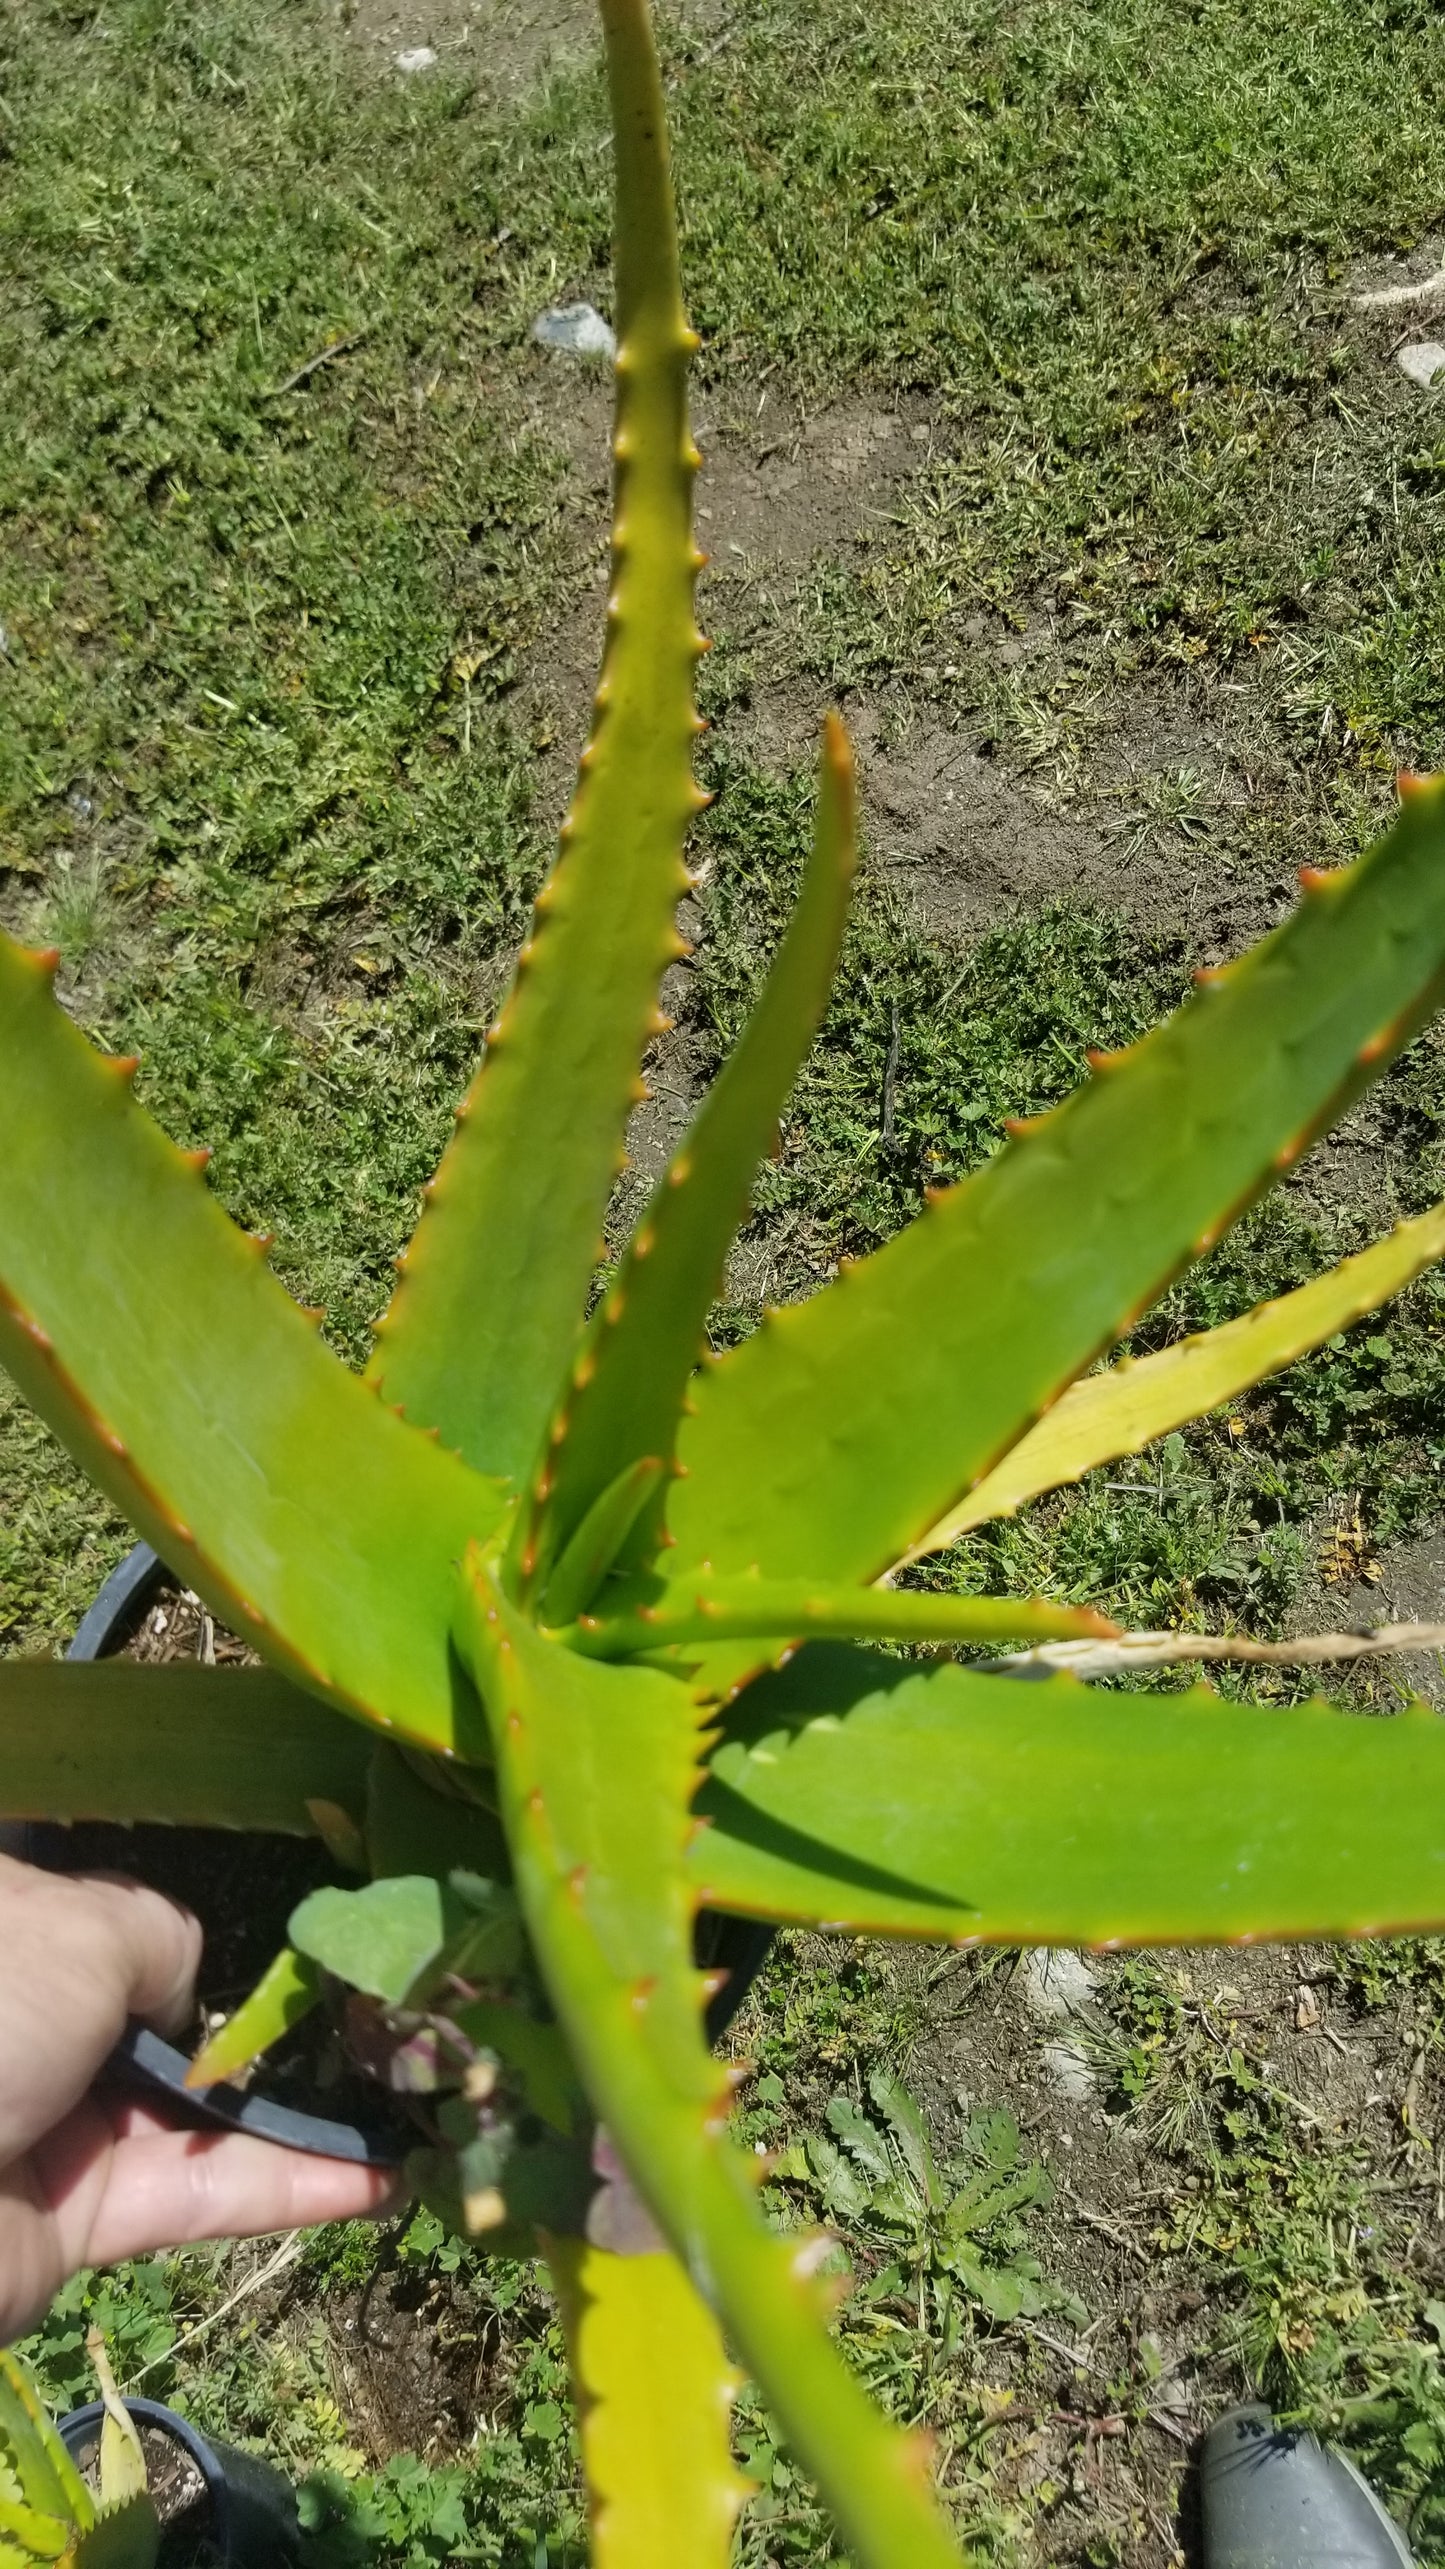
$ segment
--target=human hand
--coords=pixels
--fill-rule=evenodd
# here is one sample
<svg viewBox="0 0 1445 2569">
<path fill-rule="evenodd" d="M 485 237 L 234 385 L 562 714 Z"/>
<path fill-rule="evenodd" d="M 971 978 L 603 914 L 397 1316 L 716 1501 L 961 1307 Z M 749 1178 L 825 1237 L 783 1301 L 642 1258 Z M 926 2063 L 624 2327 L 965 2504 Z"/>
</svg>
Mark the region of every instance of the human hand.
<svg viewBox="0 0 1445 2569">
<path fill-rule="evenodd" d="M 381 2212 L 396 2198 L 397 2180 L 389 2171 L 293 2152 L 247 2135 L 176 2130 L 148 2105 L 91 2093 L 93 2080 L 132 2016 L 173 2034 L 189 2021 L 202 1938 L 196 1919 L 151 1888 L 116 1877 L 54 1876 L 0 1856 L 0 2345 L 34 2325 L 57 2289 L 75 2270 L 210 2237 L 245 2236 Z"/>
</svg>

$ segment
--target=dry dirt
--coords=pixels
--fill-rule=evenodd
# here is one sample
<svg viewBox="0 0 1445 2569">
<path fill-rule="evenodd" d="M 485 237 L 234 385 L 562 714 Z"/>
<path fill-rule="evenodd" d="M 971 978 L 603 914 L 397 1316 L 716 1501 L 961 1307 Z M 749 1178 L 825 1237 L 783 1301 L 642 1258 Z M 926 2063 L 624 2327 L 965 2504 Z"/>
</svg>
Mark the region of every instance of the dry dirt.
<svg viewBox="0 0 1445 2569">
<path fill-rule="evenodd" d="M 1279 815 L 1284 792 L 1248 681 L 1164 675 L 1087 714 L 1067 761 L 1005 752 L 968 704 L 968 672 L 946 672 L 920 697 L 899 689 L 842 699 L 859 755 L 866 843 L 927 931 L 962 939 L 1058 897 L 1088 899 L 1132 913 L 1149 932 L 1180 933 L 1204 961 L 1232 952 L 1283 915 L 1297 897 L 1292 865 L 1251 853 L 1250 824 Z M 750 647 L 767 667 L 769 631 L 794 619 L 808 578 L 820 565 L 847 565 L 930 453 L 936 429 L 917 403 L 890 409 L 840 403 L 806 414 L 766 384 L 700 393 L 698 535 L 709 561 L 698 591 L 703 630 Z M 588 721 L 600 654 L 607 575 L 609 385 L 602 371 L 538 352 L 526 425 L 566 455 L 574 569 L 567 598 L 524 661 L 515 709 L 543 741 L 537 808 L 550 823 L 561 817 Z M 763 677 L 721 726 L 726 741 L 773 770 L 812 759 L 828 684 Z M 995 618 L 975 617 L 972 642 L 982 664 L 1044 687 L 1070 663 L 1067 617 L 1042 608 L 1022 635 Z M 1186 779 L 1189 809 L 1173 824 L 1159 809 Z"/>
<path fill-rule="evenodd" d="M 357 0 L 343 9 L 344 25 L 374 71 L 394 70 L 396 53 L 425 46 L 435 52 L 440 70 L 465 69 L 492 99 L 503 102 L 523 95 L 551 70 L 596 48 L 596 12 L 591 0 Z"/>
</svg>

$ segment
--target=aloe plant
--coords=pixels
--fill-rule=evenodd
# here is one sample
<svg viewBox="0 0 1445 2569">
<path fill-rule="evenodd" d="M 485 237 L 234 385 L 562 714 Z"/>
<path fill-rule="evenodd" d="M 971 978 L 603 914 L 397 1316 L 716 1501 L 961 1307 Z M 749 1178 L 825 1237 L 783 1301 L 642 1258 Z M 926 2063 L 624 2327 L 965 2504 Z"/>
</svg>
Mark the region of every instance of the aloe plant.
<svg viewBox="0 0 1445 2569">
<path fill-rule="evenodd" d="M 901 1236 L 718 1358 L 704 1346 L 707 1314 L 780 1108 L 825 1005 L 854 869 L 853 771 L 840 723 L 825 726 L 814 846 L 793 918 L 740 1044 L 703 1102 L 589 1318 L 599 1241 L 670 959 L 697 789 L 688 360 L 658 78 L 642 0 L 602 0 L 616 138 L 617 393 L 612 588 L 595 720 L 557 862 L 360 1379 L 345 1366 L 132 1092 L 133 1062 L 100 1057 L 53 998 L 54 958 L 0 940 L 0 1357 L 102 1490 L 261 1659 L 257 1670 L 0 1665 L 0 1809 L 317 1833 L 372 1881 L 303 1903 L 285 1951 L 194 2072 L 217 2077 L 338 1990 L 362 2056 L 417 2104 L 416 2182 L 475 2238 L 549 2258 L 566 2317 L 602 2569 L 722 2564 L 741 2492 L 727 2437 L 734 2356 L 754 2374 L 862 2569 L 939 2569 L 959 2556 L 931 2488 L 927 2450 L 874 2411 L 831 2347 L 817 2241 L 773 2235 L 727 2128 L 732 2075 L 705 2043 L 697 1911 L 907 1936 L 1094 1944 L 1363 1933 L 1445 1922 L 1445 1730 L 1424 1711 L 1368 1722 L 1320 1704 L 1268 1713 L 1195 1693 L 1098 1695 L 1065 1675 L 1023 1685 L 940 1657 L 946 1647 L 1075 1638 L 1110 1629 L 1081 1609 L 900 1589 L 889 1574 L 932 1546 L 1231 1397 L 1384 1299 L 1445 1249 L 1441 1210 L 1249 1319 L 1134 1366 L 1089 1369 L 1387 1064 L 1445 993 L 1445 795 L 1413 782 L 1392 833 L 1350 868 L 1306 876 L 1297 912 L 1124 1056 L 1094 1058 L 1086 1086 L 929 1204 Z"/>
<path fill-rule="evenodd" d="M 91 2491 L 45 2410 L 31 2375 L 15 2356 L 0 2350 L 0 2569 L 153 2569 L 160 2541 L 160 2524 L 147 2488 L 144 2455 L 135 2425 L 118 2397 L 101 2341 L 93 2331 L 88 2344 L 105 2405 L 99 2440 L 98 2490 Z"/>
</svg>

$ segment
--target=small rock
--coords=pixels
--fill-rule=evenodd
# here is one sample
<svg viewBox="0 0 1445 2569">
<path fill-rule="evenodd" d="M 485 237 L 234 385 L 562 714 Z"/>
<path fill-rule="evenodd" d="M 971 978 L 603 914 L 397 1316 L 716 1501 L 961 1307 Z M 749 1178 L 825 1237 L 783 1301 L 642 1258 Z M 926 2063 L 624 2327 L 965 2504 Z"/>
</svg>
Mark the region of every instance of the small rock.
<svg viewBox="0 0 1445 2569">
<path fill-rule="evenodd" d="M 1073 2017 L 1090 2018 L 1097 1998 L 1097 1976 L 1079 1952 L 1063 1948 L 1031 1948 L 1026 1951 L 1020 1973 L 1025 1997 L 1036 2014 L 1057 2021 Z"/>
<path fill-rule="evenodd" d="M 1097 2085 L 1084 2033 L 1097 2016 L 1097 1977 L 1079 1953 L 1066 1949 L 1030 1949 L 1025 1955 L 1018 1975 L 1023 1996 L 1031 2011 L 1055 2032 L 1042 2046 L 1043 2063 L 1066 2095 L 1081 2103 L 1096 2097 Z"/>
<path fill-rule="evenodd" d="M 1430 389 L 1438 376 L 1445 371 L 1445 344 L 1432 341 L 1421 341 L 1407 344 L 1396 352 L 1396 361 L 1401 370 L 1422 389 Z"/>
<path fill-rule="evenodd" d="M 549 307 L 538 315 L 532 326 L 531 337 L 538 344 L 573 355 L 616 357 L 616 339 L 611 327 L 589 303 L 578 302 L 560 307 Z"/>
<path fill-rule="evenodd" d="M 394 57 L 395 67 L 404 74 L 410 75 L 428 71 L 436 66 L 438 58 L 436 51 L 427 44 L 403 48 Z"/>
</svg>

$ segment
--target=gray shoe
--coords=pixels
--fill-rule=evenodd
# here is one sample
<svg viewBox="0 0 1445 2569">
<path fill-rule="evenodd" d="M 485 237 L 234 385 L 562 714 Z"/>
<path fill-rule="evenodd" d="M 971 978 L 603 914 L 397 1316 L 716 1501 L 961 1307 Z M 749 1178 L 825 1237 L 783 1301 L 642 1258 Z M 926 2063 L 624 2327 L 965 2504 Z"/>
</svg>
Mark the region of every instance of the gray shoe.
<svg viewBox="0 0 1445 2569">
<path fill-rule="evenodd" d="M 1216 2422 L 1205 2440 L 1199 2469 L 1204 2569 L 1412 2569 L 1412 2556 L 1400 2531 L 1362 2477 L 1342 2455 L 1324 2448 L 1309 2434 L 1277 2427 L 1267 2407 L 1258 2405 L 1232 2410 Z"/>
</svg>

